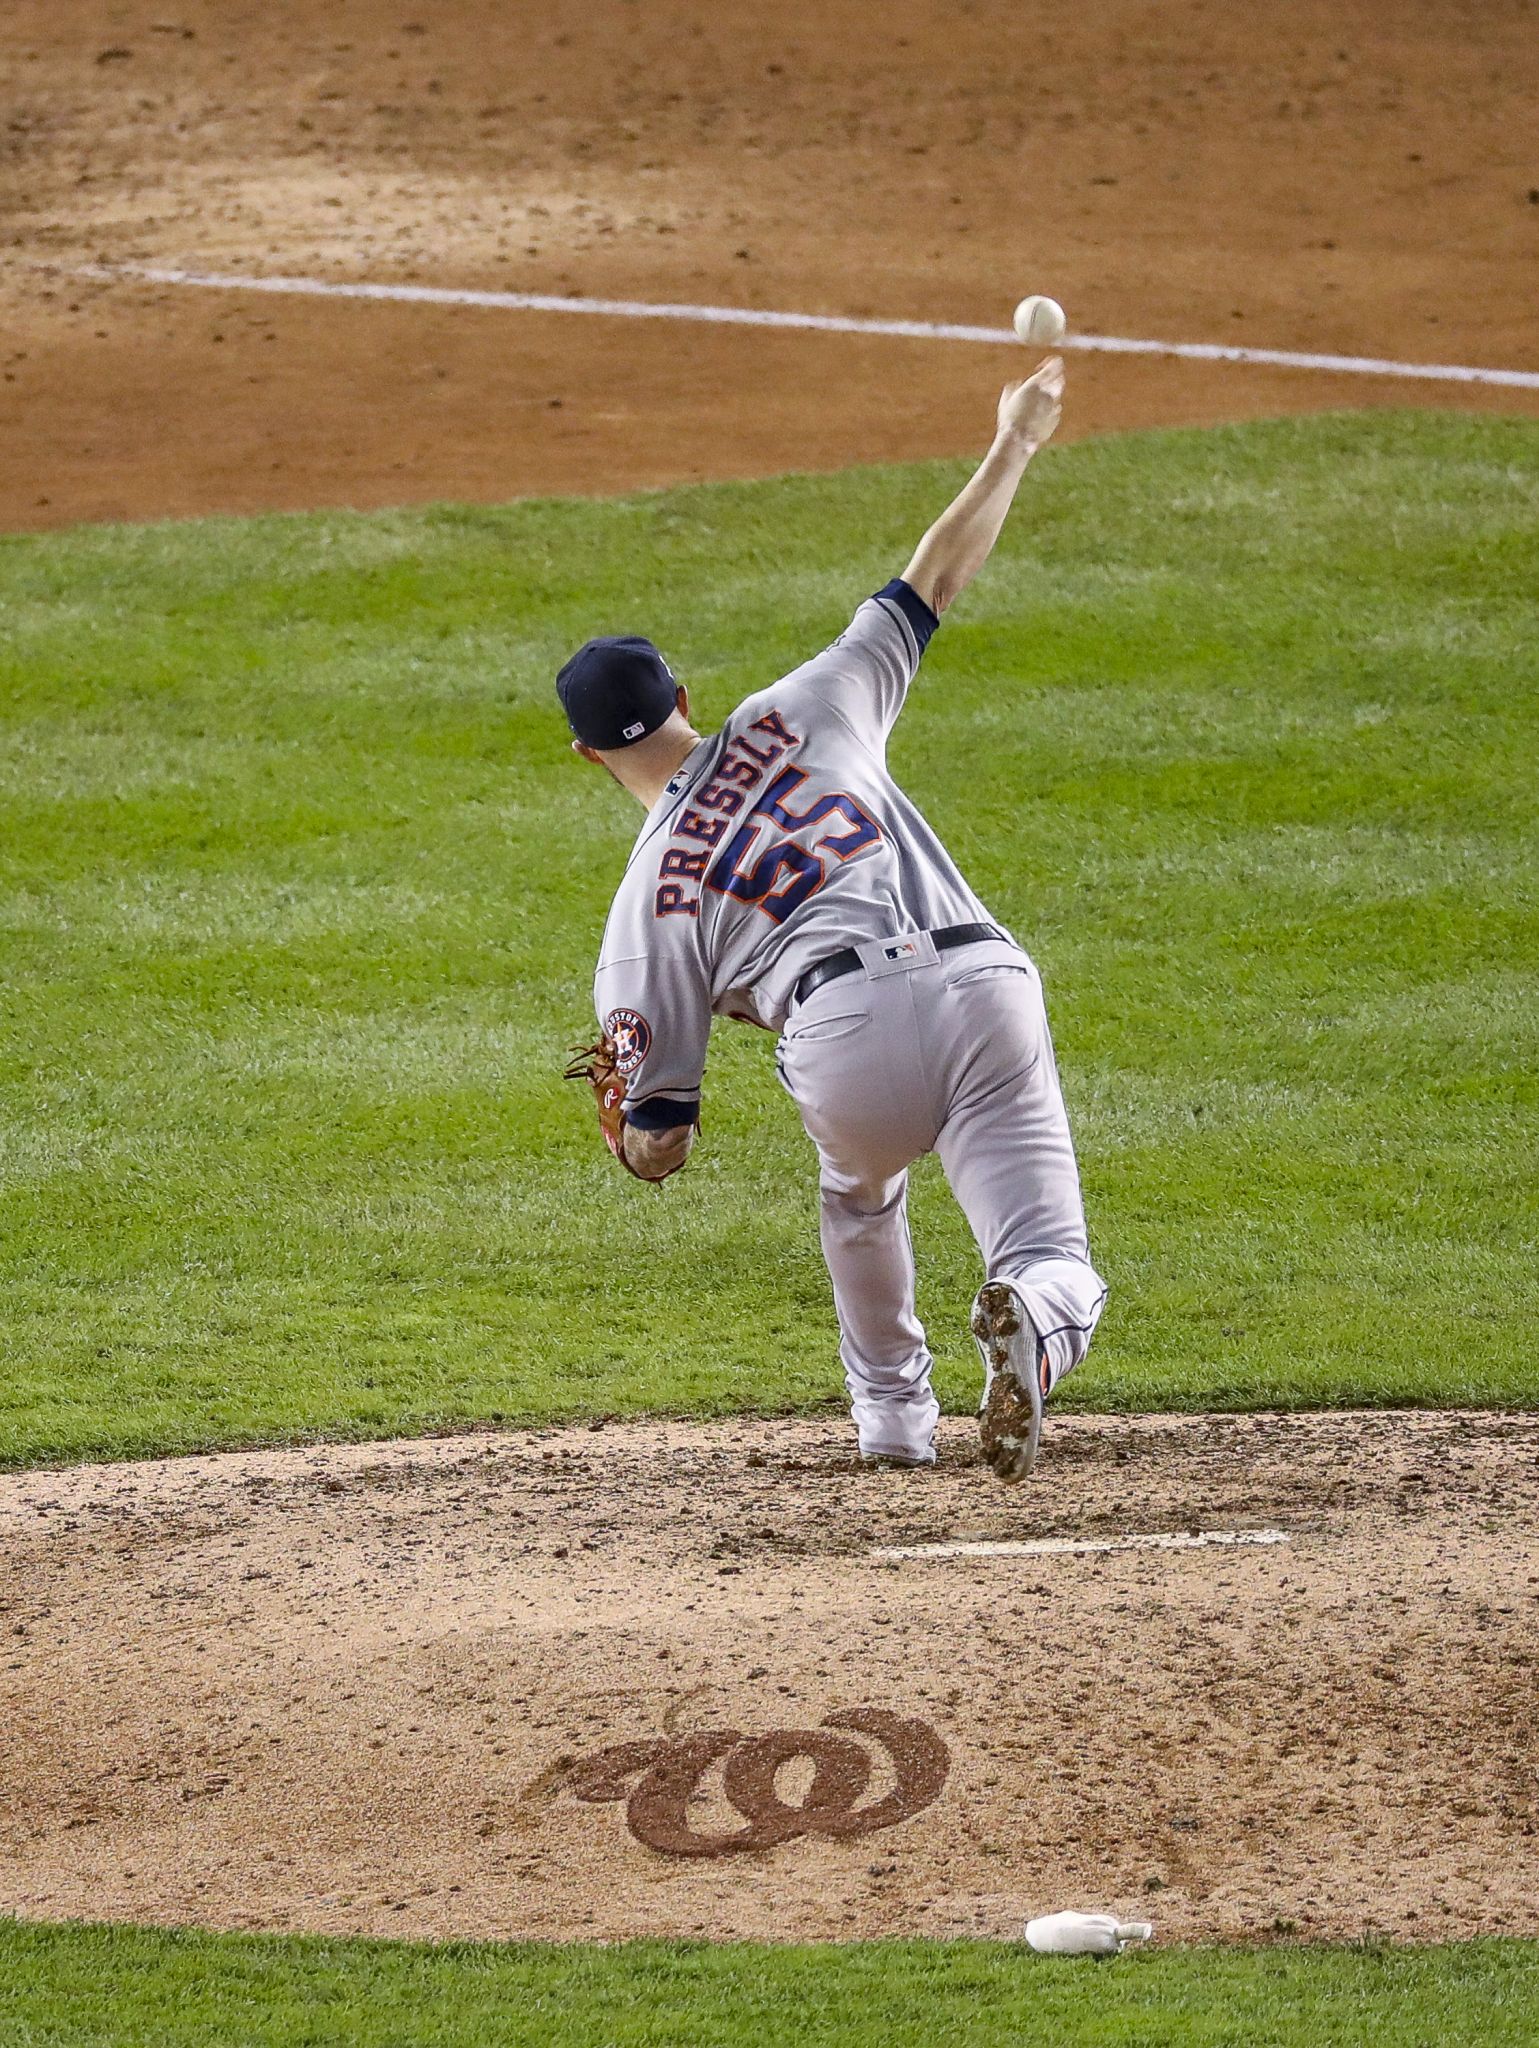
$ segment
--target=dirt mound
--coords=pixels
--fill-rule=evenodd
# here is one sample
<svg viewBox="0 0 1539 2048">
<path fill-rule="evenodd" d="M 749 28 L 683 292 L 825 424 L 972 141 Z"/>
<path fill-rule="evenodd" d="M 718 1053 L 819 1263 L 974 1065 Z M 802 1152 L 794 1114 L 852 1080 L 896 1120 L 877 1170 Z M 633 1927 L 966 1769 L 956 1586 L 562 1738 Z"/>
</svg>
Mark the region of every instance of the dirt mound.
<svg viewBox="0 0 1539 2048">
<path fill-rule="evenodd" d="M 853 1463 L 842 1429 L 822 1423 L 648 1424 L 184 1460 L 0 1478 L 0 1913 L 440 1936 L 1009 1934 L 1027 1912 L 1074 1904 L 1137 1911 L 1170 1937 L 1539 1932 L 1534 1664 L 1539 1636 L 1539 1418 L 1451 1415 L 1059 1420 L 1030 1487 L 1007 1492 L 976 1465 L 971 1425 L 948 1422 L 934 1473 L 869 1473 Z M 1071 1548 L 1196 1533 L 1248 1539 L 1185 1547 Z M 1024 1543 L 1040 1552 L 884 1556 L 937 1545 Z"/>
</svg>

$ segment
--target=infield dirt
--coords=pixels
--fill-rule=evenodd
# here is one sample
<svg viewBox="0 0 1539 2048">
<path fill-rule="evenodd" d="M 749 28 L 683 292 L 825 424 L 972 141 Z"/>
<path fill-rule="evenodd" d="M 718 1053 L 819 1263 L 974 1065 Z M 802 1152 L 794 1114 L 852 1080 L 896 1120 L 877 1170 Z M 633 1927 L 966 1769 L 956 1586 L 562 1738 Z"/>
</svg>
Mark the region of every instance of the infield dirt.
<svg viewBox="0 0 1539 2048">
<path fill-rule="evenodd" d="M 784 0 L 774 9 L 674 0 L 528 8 L 471 0 L 416 11 L 408 0 L 274 0 L 260 8 L 213 0 L 10 0 L 0 34 L 7 91 L 0 192 L 0 525 L 578 492 L 978 450 L 1000 380 L 1023 369 L 1022 350 L 252 295 L 81 280 L 82 263 L 147 263 L 1002 324 L 1023 291 L 1051 291 L 1081 331 L 1539 369 L 1539 163 L 1532 152 L 1539 44 L 1529 0 L 1285 0 L 1236 8 L 1220 0 L 1103 0 L 1066 11 L 999 0 Z M 1073 359 L 1065 433 L 1389 403 L 1539 412 L 1539 393 L 1082 355 Z"/>
<path fill-rule="evenodd" d="M 1539 1933 L 1539 1734 L 1533 1713 L 1539 1621 L 1539 1417 L 1411 1414 L 1056 1421 L 1029 1487 L 1003 1490 L 976 1463 L 972 1424 L 948 1421 L 934 1473 L 863 1472 L 834 1423 L 636 1424 L 101 1467 L 0 1478 L 0 1913 L 451 1937 L 1010 1935 L 1028 1913 L 1076 1904 L 1149 1917 L 1166 1938 Z M 886 1563 L 872 1551 L 896 1543 L 1266 1528 L 1287 1532 L 1274 1546 Z M 748 1816 L 764 1847 L 722 1847 Z M 784 1820 L 805 1802 L 818 1826 Z"/>
</svg>

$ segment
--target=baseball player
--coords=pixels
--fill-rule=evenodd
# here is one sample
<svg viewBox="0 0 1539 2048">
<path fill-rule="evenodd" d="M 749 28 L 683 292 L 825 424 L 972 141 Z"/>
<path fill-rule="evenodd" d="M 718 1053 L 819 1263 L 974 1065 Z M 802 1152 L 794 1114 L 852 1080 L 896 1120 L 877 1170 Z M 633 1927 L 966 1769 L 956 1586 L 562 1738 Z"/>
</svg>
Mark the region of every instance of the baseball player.
<svg viewBox="0 0 1539 2048">
<path fill-rule="evenodd" d="M 591 639 L 562 667 L 556 684 L 578 755 L 607 769 L 647 813 L 608 917 L 594 988 L 602 1038 L 567 1071 L 592 1081 L 607 1142 L 631 1173 L 658 1182 L 684 1166 L 696 1138 L 712 1014 L 778 1030 L 777 1067 L 819 1155 L 822 1246 L 832 1281 L 853 1420 L 865 1459 L 914 1466 L 933 1463 L 937 1409 L 925 1332 L 915 1314 L 915 1269 L 906 1212 L 907 1171 L 918 1156 L 935 1151 L 980 1246 L 986 1273 L 970 1322 L 983 1359 L 982 1452 L 1000 1478 L 1020 1481 L 1033 1469 L 1045 1397 L 1085 1354 L 1107 1293 L 1090 1260 L 1076 1165 L 1035 965 L 983 906 L 886 765 L 887 740 L 938 620 L 987 560 L 1027 466 L 1060 418 L 1064 365 L 1055 356 L 1001 394 L 995 438 L 975 476 L 923 537 L 903 574 L 860 605 L 846 631 L 825 651 L 741 703 L 718 733 L 705 738 L 690 724 L 688 694 L 648 639 Z"/>
</svg>

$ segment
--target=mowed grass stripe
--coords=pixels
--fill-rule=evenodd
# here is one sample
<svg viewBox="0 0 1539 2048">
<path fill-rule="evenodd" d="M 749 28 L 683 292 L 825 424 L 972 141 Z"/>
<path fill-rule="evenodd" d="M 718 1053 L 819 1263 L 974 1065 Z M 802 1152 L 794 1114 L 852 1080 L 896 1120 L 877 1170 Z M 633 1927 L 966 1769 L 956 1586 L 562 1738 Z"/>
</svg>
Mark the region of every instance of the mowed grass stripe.
<svg viewBox="0 0 1539 2048">
<path fill-rule="evenodd" d="M 1018 1945 L 887 1941 L 846 1947 L 636 1943 L 611 1947 L 395 1943 L 0 1923 L 0 2032 L 11 2048 L 350 2048 L 726 2048 L 789 2040 L 830 2048 L 1104 2048 L 1158 2042 L 1161 2048 L 1417 2048 L 1438 2040 L 1528 2048 L 1539 2025 L 1539 1945 L 1507 1940 L 1425 1949 L 1292 1947 L 1131 1952 L 1111 1964 L 1038 1957 Z"/>
<path fill-rule="evenodd" d="M 590 964 L 636 820 L 622 797 L 568 753 L 550 682 L 561 657 L 591 631 L 646 630 L 668 651 L 706 723 L 837 633 L 856 600 L 891 574 L 964 469 L 936 464 L 624 498 L 89 530 L 0 541 L 0 949 L 0 1276 L 5 1288 L 0 1458 L 11 1463 L 608 1412 L 803 1408 L 838 1397 L 831 1303 L 816 1243 L 812 1157 L 759 1033 L 719 1027 L 707 1076 L 705 1145 L 686 1175 L 656 1196 L 613 1172 L 578 1093 L 556 1079 L 565 1043 L 590 1029 Z M 1527 423 L 1381 413 L 1113 439 L 1046 453 L 993 562 L 937 636 L 893 744 L 896 769 L 1043 969 L 1111 1309 L 1065 1404 L 1103 1408 L 1536 1401 L 1536 870 L 1539 430 Z M 948 1406 L 975 1398 L 964 1311 L 979 1274 L 968 1233 L 929 1163 L 913 1195 L 923 1294 Z"/>
</svg>

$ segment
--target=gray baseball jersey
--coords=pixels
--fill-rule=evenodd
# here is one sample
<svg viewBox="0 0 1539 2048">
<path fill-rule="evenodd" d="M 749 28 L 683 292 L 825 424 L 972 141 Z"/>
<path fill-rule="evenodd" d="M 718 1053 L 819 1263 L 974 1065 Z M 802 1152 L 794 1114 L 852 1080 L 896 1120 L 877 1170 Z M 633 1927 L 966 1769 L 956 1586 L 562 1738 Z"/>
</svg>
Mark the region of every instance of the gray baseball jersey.
<svg viewBox="0 0 1539 2048">
<path fill-rule="evenodd" d="M 860 606 L 846 632 L 825 651 L 739 705 L 720 732 L 697 743 L 644 821 L 610 911 L 595 980 L 595 1005 L 627 1081 L 627 1118 L 642 1129 L 666 1129 L 696 1117 L 712 1013 L 777 1029 L 785 1022 L 797 980 L 813 963 L 847 946 L 989 917 L 933 831 L 887 771 L 886 742 L 937 621 L 917 594 L 897 580 Z"/>
</svg>

